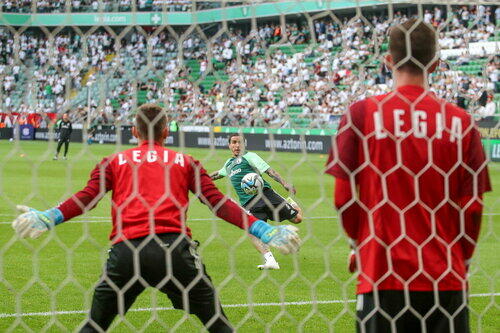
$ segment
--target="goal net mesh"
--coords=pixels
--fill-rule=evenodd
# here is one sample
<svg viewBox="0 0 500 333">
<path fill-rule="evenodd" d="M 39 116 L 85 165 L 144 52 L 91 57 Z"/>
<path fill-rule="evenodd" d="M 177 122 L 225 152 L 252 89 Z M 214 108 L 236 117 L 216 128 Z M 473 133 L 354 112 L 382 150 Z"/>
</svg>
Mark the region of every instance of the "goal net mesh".
<svg viewBox="0 0 500 333">
<path fill-rule="evenodd" d="M 165 145 L 199 159 L 209 173 L 220 169 L 231 155 L 228 146 L 228 133 L 242 133 L 249 150 L 256 152 L 298 190 L 292 197 L 303 210 L 304 221 L 298 225 L 303 243 L 299 254 L 284 256 L 273 250 L 282 269 L 258 271 L 262 259 L 244 232 L 219 220 L 192 195 L 187 222 L 193 231 L 193 238 L 200 241 L 198 252 L 209 272 L 228 318 L 238 331 L 353 331 L 356 324 L 356 297 L 357 273 L 348 273 L 347 260 L 350 248 L 333 203 L 333 178 L 324 174 L 329 150 L 343 114 L 357 100 L 391 91 L 394 77 L 383 61 L 388 49 L 388 32 L 391 27 L 413 17 L 437 30 L 439 66 L 429 77 L 430 89 L 438 96 L 465 108 L 478 123 L 488 160 L 500 160 L 498 54 L 498 3 L 490 2 L 318 1 L 187 1 L 181 0 L 63 1 L 4 1 L 0 5 L 0 253 L 0 331 L 77 331 L 89 313 L 94 289 L 108 257 L 111 195 L 105 196 L 97 207 L 34 240 L 19 239 L 10 226 L 17 203 L 44 210 L 62 202 L 85 185 L 90 171 L 103 157 L 137 145 L 130 128 L 140 105 L 153 102 L 163 106 L 168 116 L 170 133 Z M 485 195 L 481 235 L 468 273 L 470 284 L 468 301 L 464 299 L 463 306 L 469 308 L 472 331 L 489 332 L 498 329 L 498 263 L 494 254 L 498 249 L 498 223 L 500 200 L 494 192 Z M 141 294 L 127 314 L 119 313 L 110 329 L 115 331 L 204 330 L 197 318 L 173 309 L 168 297 L 152 287 Z M 54 126 L 66 111 L 74 127 L 66 161 L 63 146 L 57 161 L 53 161 L 59 133 Z M 392 169 L 378 172 L 382 186 L 399 172 L 415 177 L 415 187 L 421 174 L 408 169 L 398 157 Z M 385 191 L 380 204 L 391 205 L 401 219 L 420 199 L 401 207 Z M 382 244 L 388 253 L 401 242 L 407 242 L 420 252 L 427 242 L 411 240 L 404 232 L 393 244 Z M 225 195 L 239 201 L 228 177 L 215 183 Z M 264 174 L 264 178 L 283 197 L 290 196 L 281 185 Z M 492 161 L 489 168 L 494 191 L 498 176 L 498 165 Z M 431 170 L 449 177 L 430 160 L 424 171 Z M 373 168 L 369 159 L 351 175 L 352 180 L 363 168 Z M 362 207 L 367 216 L 375 214 L 377 207 Z M 440 207 L 426 207 L 432 217 Z M 382 311 L 388 320 L 398 320 Z M 395 156 L 402 155 L 398 144 Z M 445 313 L 452 321 L 455 313 Z M 377 238 L 375 231 L 368 239 Z"/>
</svg>

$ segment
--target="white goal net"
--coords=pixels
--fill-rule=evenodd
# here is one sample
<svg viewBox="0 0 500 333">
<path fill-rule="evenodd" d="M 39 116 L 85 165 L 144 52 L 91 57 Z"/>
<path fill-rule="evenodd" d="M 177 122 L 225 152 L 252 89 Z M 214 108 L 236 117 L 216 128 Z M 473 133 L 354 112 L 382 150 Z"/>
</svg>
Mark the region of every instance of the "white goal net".
<svg viewBox="0 0 500 333">
<path fill-rule="evenodd" d="M 230 327 L 242 332 L 352 332 L 372 332 L 376 325 L 403 332 L 403 322 L 413 323 L 428 333 L 440 315 L 447 319 L 448 331 L 495 332 L 500 327 L 497 280 L 500 268 L 494 252 L 498 252 L 500 131 L 499 31 L 500 3 L 492 1 L 310 1 L 68 0 L 44 1 L 4 0 L 0 8 L 0 331 L 13 332 L 78 331 L 88 319 L 96 285 L 109 280 L 113 294 L 118 295 L 116 317 L 111 316 L 109 331 L 204 331 L 217 320 L 221 310 L 204 326 L 195 316 L 173 308 L 194 307 L 190 294 L 201 280 L 213 285 Z M 137 244 L 131 239 L 121 242 L 135 264 L 131 280 L 118 285 L 109 272 L 112 220 L 120 235 L 122 210 L 114 193 L 82 204 L 85 213 L 50 230 L 37 239 L 20 239 L 10 225 L 17 215 L 16 205 L 25 205 L 43 211 L 59 205 L 85 186 L 91 171 L 103 158 L 139 145 L 133 131 L 139 106 L 149 103 L 161 106 L 167 117 L 165 146 L 200 161 L 222 193 L 274 226 L 289 224 L 299 213 L 303 221 L 297 225 L 302 242 L 300 252 L 285 257 L 272 248 L 273 260 L 253 243 L 245 232 L 215 217 L 219 204 L 210 211 L 194 194 L 189 197 L 189 211 L 177 214 L 193 230 L 188 252 L 200 273 L 202 260 L 212 282 L 202 273 L 187 282 L 167 271 L 162 281 L 172 289 L 158 289 L 140 273 L 141 253 L 159 251 L 148 247 L 149 238 Z M 232 177 L 244 171 L 245 163 L 273 193 L 247 191 Z M 403 54 L 397 61 L 388 41 L 392 29 L 414 18 L 415 22 L 400 35 Z M 420 26 L 436 32 L 436 55 L 422 62 L 430 40 L 420 39 L 418 49 L 413 44 Z M 171 269 L 181 255 L 174 249 L 183 246 L 181 238 L 171 243 L 153 236 L 167 257 L 165 265 Z M 156 225 L 156 203 L 146 203 L 140 188 L 133 187 L 131 201 L 148 208 L 150 226 Z M 452 306 L 446 303 L 441 292 L 465 290 L 461 302 Z M 140 186 L 153 177 L 135 172 L 132 179 L 114 178 L 115 183 L 126 182 Z M 128 310 L 127 297 L 138 284 L 145 288 Z M 390 306 L 378 291 L 401 291 Z M 480 232 L 472 209 L 483 206 Z M 156 155 L 137 156 L 139 164 L 158 160 Z M 415 89 L 415 77 L 422 73 L 427 84 Z M 105 318 L 109 304 L 102 300 L 100 314 Z M 168 185 L 161 200 L 170 200 L 172 188 Z M 334 180 L 327 172 L 343 180 L 334 191 Z M 493 192 L 487 192 L 486 164 Z M 416 271 L 402 269 L 408 262 L 415 263 Z M 457 105 L 467 113 L 446 105 L 445 101 Z M 160 118 L 145 126 L 151 131 Z M 415 294 L 433 292 L 429 299 Z M 107 177 L 101 173 L 99 181 L 102 187 Z M 171 199 L 178 211 L 183 204 Z M 232 138 L 240 139 L 237 152 Z M 480 142 L 487 158 L 483 163 Z M 440 190 L 430 194 L 431 184 Z M 403 80 L 407 85 L 394 91 Z"/>
</svg>

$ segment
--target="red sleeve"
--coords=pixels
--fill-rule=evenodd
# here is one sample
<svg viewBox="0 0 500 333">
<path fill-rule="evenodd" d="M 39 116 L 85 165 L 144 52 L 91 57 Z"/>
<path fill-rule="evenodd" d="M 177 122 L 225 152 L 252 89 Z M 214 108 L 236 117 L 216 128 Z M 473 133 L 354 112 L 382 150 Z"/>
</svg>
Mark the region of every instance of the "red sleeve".
<svg viewBox="0 0 500 333">
<path fill-rule="evenodd" d="M 355 240 L 358 239 L 358 226 L 362 212 L 360 207 L 352 193 L 351 181 L 341 178 L 336 178 L 335 185 L 334 204 L 339 213 L 340 220 L 346 233 L 350 238 Z"/>
<path fill-rule="evenodd" d="M 481 141 L 480 134 L 476 126 L 472 126 L 467 134 L 464 141 L 463 158 L 461 168 L 461 177 L 460 181 L 461 195 L 459 203 L 463 211 L 464 234 L 461 240 L 464 256 L 467 260 L 471 258 L 474 252 L 479 236 L 481 224 L 483 205 L 482 194 L 492 190 L 487 166 L 487 159 Z"/>
<path fill-rule="evenodd" d="M 460 201 L 460 205 L 464 210 L 464 235 L 461 242 L 464 254 L 464 258 L 467 260 L 471 258 L 474 252 L 479 236 L 481 224 L 483 206 L 482 203 L 482 196 L 479 196 L 479 198 L 467 197 L 463 197 Z"/>
<path fill-rule="evenodd" d="M 248 214 L 244 209 L 232 200 L 223 195 L 215 185 L 210 177 L 202 166 L 199 161 L 190 158 L 192 169 L 192 175 L 190 185 L 190 191 L 196 195 L 202 203 L 208 206 L 216 216 L 242 229 L 247 229 L 258 219 L 252 215 Z"/>
<path fill-rule="evenodd" d="M 361 165 L 361 161 L 359 161 L 360 138 L 363 128 L 359 125 L 362 123 L 364 104 L 363 100 L 352 105 L 349 110 L 342 117 L 339 125 L 337 134 L 334 139 L 330 150 L 325 172 L 335 177 L 346 179 L 349 179 L 350 175 Z"/>
<path fill-rule="evenodd" d="M 464 140 L 468 146 L 465 146 L 463 159 L 464 163 L 462 170 L 463 170 L 461 182 L 462 195 L 463 197 L 470 196 L 478 197 L 484 193 L 492 190 L 487 165 L 487 159 L 481 141 L 480 134 L 475 126 L 471 128 L 469 135 L 468 133 L 469 140 Z"/>
<path fill-rule="evenodd" d="M 60 209 L 66 221 L 74 217 L 82 214 L 94 208 L 99 201 L 112 187 L 112 173 L 109 164 L 110 160 L 108 158 L 104 158 L 92 171 L 89 179 L 85 188 L 70 197 L 56 208 Z"/>
</svg>

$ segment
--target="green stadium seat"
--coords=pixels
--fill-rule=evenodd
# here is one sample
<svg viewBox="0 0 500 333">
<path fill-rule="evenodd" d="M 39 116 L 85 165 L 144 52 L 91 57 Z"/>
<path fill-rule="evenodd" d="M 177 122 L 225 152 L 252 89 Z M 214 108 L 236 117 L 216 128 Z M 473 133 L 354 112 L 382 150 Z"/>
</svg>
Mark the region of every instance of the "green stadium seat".
<svg viewBox="0 0 500 333">
<path fill-rule="evenodd" d="M 296 114 L 299 113 L 299 114 L 303 112 L 303 107 L 301 106 L 290 106 L 289 108 L 288 106 L 287 112 L 290 113 Z"/>
</svg>

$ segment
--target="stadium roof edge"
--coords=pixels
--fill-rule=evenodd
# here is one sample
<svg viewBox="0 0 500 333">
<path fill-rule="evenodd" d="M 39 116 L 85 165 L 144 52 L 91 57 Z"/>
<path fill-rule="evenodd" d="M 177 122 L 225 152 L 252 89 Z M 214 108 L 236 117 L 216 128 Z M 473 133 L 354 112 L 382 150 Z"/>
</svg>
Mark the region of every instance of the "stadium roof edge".
<svg viewBox="0 0 500 333">
<path fill-rule="evenodd" d="M 0 25 L 21 26 L 92 26 L 99 25 L 116 26 L 139 25 L 164 25 L 181 26 L 197 24 L 206 24 L 227 21 L 247 20 L 253 17 L 269 17 L 294 14 L 319 12 L 329 10 L 338 10 L 362 7 L 409 3 L 409 1 L 401 1 L 397 0 L 389 1 L 368 0 L 350 1 L 307 0 L 305 1 L 280 1 L 268 3 L 264 3 L 203 10 L 195 12 L 136 12 L 82 13 L 64 13 L 36 14 L 0 13 Z"/>
</svg>

